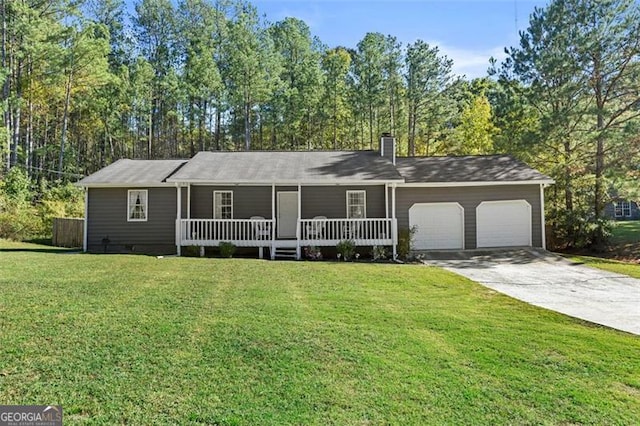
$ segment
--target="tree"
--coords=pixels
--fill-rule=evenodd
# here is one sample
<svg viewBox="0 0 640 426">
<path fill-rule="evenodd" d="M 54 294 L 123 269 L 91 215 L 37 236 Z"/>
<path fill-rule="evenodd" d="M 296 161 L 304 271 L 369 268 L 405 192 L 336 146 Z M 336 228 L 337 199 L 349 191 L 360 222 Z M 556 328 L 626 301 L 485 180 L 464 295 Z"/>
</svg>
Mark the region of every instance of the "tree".
<svg viewBox="0 0 640 426">
<path fill-rule="evenodd" d="M 451 103 L 447 99 L 447 92 L 452 80 L 451 69 L 452 61 L 443 56 L 439 56 L 439 51 L 437 47 L 431 47 L 421 39 L 408 47 L 406 55 L 406 73 L 408 116 L 408 156 L 416 156 L 416 144 L 417 132 L 421 124 L 426 127 L 426 154 L 429 155 L 429 143 L 435 138 L 436 134 L 449 116 Z"/>
<path fill-rule="evenodd" d="M 458 155 L 478 155 L 489 154 L 494 151 L 494 146 L 493 139 L 498 130 L 493 123 L 491 106 L 486 96 L 482 93 L 473 96 L 468 104 L 463 108 L 460 119 L 460 124 L 456 127 L 454 139 L 457 145 L 449 152 Z"/>
<path fill-rule="evenodd" d="M 362 99 L 367 115 L 368 126 L 369 146 L 373 150 L 374 129 L 373 129 L 378 111 L 384 104 L 385 95 L 384 78 L 385 38 L 381 33 L 367 33 L 363 39 L 357 44 L 357 55 L 354 61 L 354 68 L 356 80 L 357 95 Z"/>
<path fill-rule="evenodd" d="M 111 77 L 109 73 L 107 57 L 109 49 L 107 28 L 99 24 L 89 24 L 79 30 L 73 27 L 67 28 L 67 36 L 62 44 L 64 48 L 59 57 L 61 61 L 61 67 L 65 79 L 64 86 L 64 100 L 58 171 L 61 177 L 63 171 L 70 109 L 72 105 L 72 99 L 74 95 L 90 91 L 107 83 Z"/>
<path fill-rule="evenodd" d="M 325 107 L 325 116 L 329 118 L 331 130 L 330 134 L 333 150 L 339 149 L 338 140 L 340 134 L 341 140 L 345 135 L 344 129 L 349 112 L 347 106 L 348 101 L 347 90 L 347 77 L 351 62 L 351 55 L 343 48 L 340 47 L 326 51 L 322 59 L 322 69 L 324 73 L 325 88 L 322 105 Z M 344 141 L 341 141 L 340 147 L 342 147 Z"/>
<path fill-rule="evenodd" d="M 240 3 L 235 6 L 234 20 L 230 23 L 229 36 L 229 64 L 227 78 L 227 86 L 230 92 L 230 97 L 235 106 L 235 114 L 242 117 L 242 122 L 244 145 L 244 150 L 251 150 L 252 115 L 255 107 L 267 100 L 273 91 L 273 87 L 280 73 L 280 65 L 274 53 L 273 44 L 258 19 L 256 9 L 248 3 Z"/>
<path fill-rule="evenodd" d="M 216 52 L 216 11 L 209 4 L 202 0 L 187 0 L 180 4 L 180 21 L 179 30 L 182 42 L 180 48 L 181 54 L 184 58 L 184 83 L 187 99 L 187 103 L 190 149 L 190 156 L 195 155 L 193 128 L 197 125 L 198 143 L 199 150 L 205 150 L 204 140 L 206 129 L 206 120 L 211 104 L 219 104 L 218 98 L 222 85 L 222 78 L 217 64 L 215 60 Z"/>
<path fill-rule="evenodd" d="M 280 99 L 274 100 L 282 109 L 281 114 L 285 135 L 285 139 L 289 141 L 289 148 L 295 149 L 300 147 L 300 138 L 303 134 L 308 144 L 312 138 L 311 125 L 311 116 L 317 109 L 321 87 L 320 53 L 317 45 L 312 38 L 309 27 L 301 20 L 293 18 L 288 18 L 273 25 L 268 31 L 273 41 L 275 50 L 279 56 L 279 62 L 281 66 L 280 83 L 276 96 Z"/>
<path fill-rule="evenodd" d="M 168 125 L 177 114 L 176 107 L 173 103 L 175 93 L 167 92 L 167 88 L 174 87 L 169 79 L 176 77 L 174 67 L 177 57 L 175 53 L 175 20 L 176 14 L 172 4 L 169 0 L 143 0 L 135 6 L 136 14 L 134 21 L 139 48 L 142 54 L 154 70 L 154 77 L 152 87 L 153 108 L 152 110 L 147 153 L 148 158 L 154 157 L 154 149 L 160 149 L 162 142 L 168 143 L 172 141 L 177 142 L 167 130 Z M 156 148 L 154 141 L 158 141 L 158 147 Z"/>
<path fill-rule="evenodd" d="M 519 79 L 525 86 L 526 97 L 540 115 L 537 152 L 541 163 L 552 165 L 547 170 L 563 189 L 563 205 L 551 202 L 551 218 L 556 228 L 571 246 L 576 240 L 601 246 L 603 240 L 603 207 L 606 200 L 605 181 L 606 174 L 616 174 L 615 169 L 607 169 L 608 164 L 615 165 L 620 159 L 615 157 L 626 152 L 623 141 L 628 133 L 628 126 L 638 118 L 639 91 L 638 80 L 638 62 L 640 55 L 640 22 L 637 3 L 625 0 L 610 0 L 599 2 L 580 0 L 555 0 L 545 9 L 536 9 L 531 18 L 529 28 L 521 34 L 520 47 L 507 50 L 508 57 L 504 64 L 501 80 Z M 589 226 L 583 225 L 588 218 Z"/>
</svg>

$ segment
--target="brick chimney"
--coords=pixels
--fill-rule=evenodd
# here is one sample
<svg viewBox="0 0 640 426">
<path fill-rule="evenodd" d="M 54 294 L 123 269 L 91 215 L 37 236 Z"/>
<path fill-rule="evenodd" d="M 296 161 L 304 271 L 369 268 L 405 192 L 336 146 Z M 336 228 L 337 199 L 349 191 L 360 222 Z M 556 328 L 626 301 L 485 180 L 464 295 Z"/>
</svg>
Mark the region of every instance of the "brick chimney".
<svg viewBox="0 0 640 426">
<path fill-rule="evenodd" d="M 380 152 L 381 156 L 389 158 L 395 166 L 396 160 L 396 141 L 394 137 L 389 133 L 384 133 L 381 135 L 380 146 Z"/>
</svg>

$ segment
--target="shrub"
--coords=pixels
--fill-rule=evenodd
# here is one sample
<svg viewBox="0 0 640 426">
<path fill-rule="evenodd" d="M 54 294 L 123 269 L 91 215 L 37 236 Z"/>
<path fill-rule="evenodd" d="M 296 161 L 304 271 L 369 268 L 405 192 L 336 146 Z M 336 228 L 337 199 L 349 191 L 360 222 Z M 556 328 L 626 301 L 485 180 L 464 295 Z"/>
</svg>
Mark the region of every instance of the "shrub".
<svg viewBox="0 0 640 426">
<path fill-rule="evenodd" d="M 225 258 L 232 258 L 236 250 L 236 246 L 233 243 L 229 242 L 220 242 L 219 247 L 220 255 Z"/>
<path fill-rule="evenodd" d="M 344 240 L 339 242 L 336 246 L 336 251 L 337 249 L 338 256 L 346 261 L 351 260 L 355 253 L 355 242 L 352 240 Z"/>
<path fill-rule="evenodd" d="M 77 187 L 70 183 L 66 184 L 52 187 L 44 192 L 41 201 L 38 206 L 38 210 L 43 222 L 45 229 L 50 230 L 54 218 L 69 217 L 84 217 L 84 194 L 82 189 Z"/>
<path fill-rule="evenodd" d="M 322 260 L 323 257 L 320 248 L 316 246 L 307 246 L 309 247 L 304 247 L 304 253 L 306 258 L 310 260 Z"/>
<path fill-rule="evenodd" d="M 388 255 L 386 247 L 377 245 L 372 247 L 372 259 L 375 261 L 387 260 Z"/>
<path fill-rule="evenodd" d="M 41 219 L 36 209 L 29 203 L 19 203 L 8 200 L 0 195 L 0 238 L 5 238 L 15 240 L 23 240 L 39 236 L 45 235 L 46 232 Z"/>
<path fill-rule="evenodd" d="M 596 218 L 588 212 L 566 211 L 552 211 L 549 218 L 549 222 L 552 226 L 552 233 L 551 238 L 557 247 L 552 248 L 575 248 L 580 249 L 589 248 L 596 251 L 602 251 L 609 241 L 614 222 L 603 218 Z"/>
<path fill-rule="evenodd" d="M 398 241 L 397 252 L 400 257 L 404 259 L 408 259 L 410 255 L 412 249 L 414 236 L 418 229 L 415 225 L 410 228 L 403 228 L 399 230 L 398 235 Z"/>
</svg>

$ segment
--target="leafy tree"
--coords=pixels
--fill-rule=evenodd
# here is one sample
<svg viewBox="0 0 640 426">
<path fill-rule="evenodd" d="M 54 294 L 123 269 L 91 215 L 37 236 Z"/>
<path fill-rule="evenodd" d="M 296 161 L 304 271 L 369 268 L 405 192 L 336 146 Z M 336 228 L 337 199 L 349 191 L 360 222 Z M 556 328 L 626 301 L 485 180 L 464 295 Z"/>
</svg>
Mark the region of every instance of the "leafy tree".
<svg viewBox="0 0 640 426">
<path fill-rule="evenodd" d="M 491 106 L 487 98 L 483 93 L 472 97 L 468 105 L 466 105 L 462 111 L 460 118 L 460 124 L 456 127 L 454 138 L 456 145 L 451 152 L 460 155 L 474 155 L 489 154 L 494 151 L 494 146 L 493 139 L 498 130 L 493 123 Z"/>
<path fill-rule="evenodd" d="M 322 59 L 322 67 L 325 77 L 325 87 L 322 105 L 325 105 L 325 114 L 328 118 L 331 127 L 330 136 L 332 143 L 331 147 L 335 150 L 343 147 L 347 133 L 345 130 L 349 113 L 347 92 L 348 74 L 351 62 L 351 55 L 343 48 L 340 47 L 326 51 Z M 338 139 L 342 140 L 338 145 Z"/>
<path fill-rule="evenodd" d="M 282 126 L 285 130 L 285 139 L 289 141 L 289 148 L 295 149 L 300 147 L 300 137 L 303 136 L 308 142 L 312 139 L 311 124 L 311 115 L 317 110 L 321 88 L 320 52 L 318 47 L 312 38 L 309 27 L 301 20 L 293 18 L 288 18 L 269 27 L 269 34 L 273 41 L 275 50 L 279 56 L 279 60 L 281 72 L 279 77 L 281 82 L 275 94 L 280 99 L 274 100 L 281 108 Z"/>
<path fill-rule="evenodd" d="M 417 151 L 416 146 L 418 131 L 421 126 L 425 127 L 426 155 L 430 154 L 429 145 L 436 137 L 438 133 L 445 124 L 451 113 L 451 104 L 447 98 L 448 94 L 447 90 L 450 86 L 453 78 L 451 72 L 452 61 L 440 55 L 437 47 L 431 47 L 425 42 L 418 40 L 407 48 L 406 59 L 406 73 L 408 116 L 408 156 L 415 156 Z"/>
<path fill-rule="evenodd" d="M 379 110 L 384 104 L 385 87 L 384 82 L 385 39 L 384 35 L 377 33 L 367 33 L 363 39 L 357 44 L 357 54 L 354 61 L 354 72 L 355 72 L 357 96 L 361 98 L 367 115 L 369 143 L 369 148 L 373 149 L 374 134 L 380 134 L 380 131 L 374 132 L 374 124 Z"/>
<path fill-rule="evenodd" d="M 280 74 L 280 64 L 274 53 L 274 47 L 267 33 L 260 23 L 255 8 L 247 3 L 240 3 L 235 6 L 235 14 L 229 30 L 229 64 L 227 76 L 227 84 L 231 100 L 235 106 L 234 114 L 242 118 L 243 137 L 245 150 L 251 150 L 252 116 L 255 112 L 255 108 L 269 99 Z"/>
<path fill-rule="evenodd" d="M 501 81 L 517 78 L 526 86 L 523 92 L 539 114 L 540 120 L 536 133 L 538 141 L 535 151 L 545 170 L 556 178 L 559 186 L 563 188 L 563 203 L 551 201 L 551 217 L 556 229 L 570 245 L 577 240 L 602 246 L 604 225 L 602 218 L 603 207 L 607 197 L 604 190 L 606 174 L 618 174 L 613 168 L 607 169 L 607 164 L 615 165 L 619 160 L 618 155 L 628 153 L 623 144 L 629 127 L 638 117 L 637 105 L 640 101 L 638 85 L 639 32 L 638 5 L 632 1 L 618 0 L 595 2 L 580 0 L 556 0 L 543 9 L 536 9 L 531 17 L 529 29 L 521 34 L 520 46 L 508 50 L 508 57 L 503 66 Z M 587 218 L 596 226 L 582 225 Z M 593 231 L 592 236 L 580 234 Z"/>
</svg>

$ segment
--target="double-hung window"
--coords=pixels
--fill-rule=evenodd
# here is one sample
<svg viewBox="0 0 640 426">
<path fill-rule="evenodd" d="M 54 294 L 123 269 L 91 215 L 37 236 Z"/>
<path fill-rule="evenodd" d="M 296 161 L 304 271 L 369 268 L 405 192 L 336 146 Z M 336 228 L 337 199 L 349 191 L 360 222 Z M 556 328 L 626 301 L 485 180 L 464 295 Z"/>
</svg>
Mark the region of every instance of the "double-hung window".
<svg viewBox="0 0 640 426">
<path fill-rule="evenodd" d="M 148 217 L 148 190 L 128 190 L 128 206 L 127 204 L 128 220 L 130 222 L 138 222 L 147 221 Z"/>
<path fill-rule="evenodd" d="M 631 209 L 630 202 L 626 201 L 619 201 L 614 203 L 615 211 L 615 217 L 630 217 L 631 215 Z"/>
<path fill-rule="evenodd" d="M 233 191 L 214 191 L 213 202 L 214 219 L 233 219 Z"/>
<path fill-rule="evenodd" d="M 366 218 L 366 191 L 362 190 L 355 191 L 346 191 L 347 214 L 347 218 L 351 218 L 355 219 L 360 218 Z"/>
</svg>

